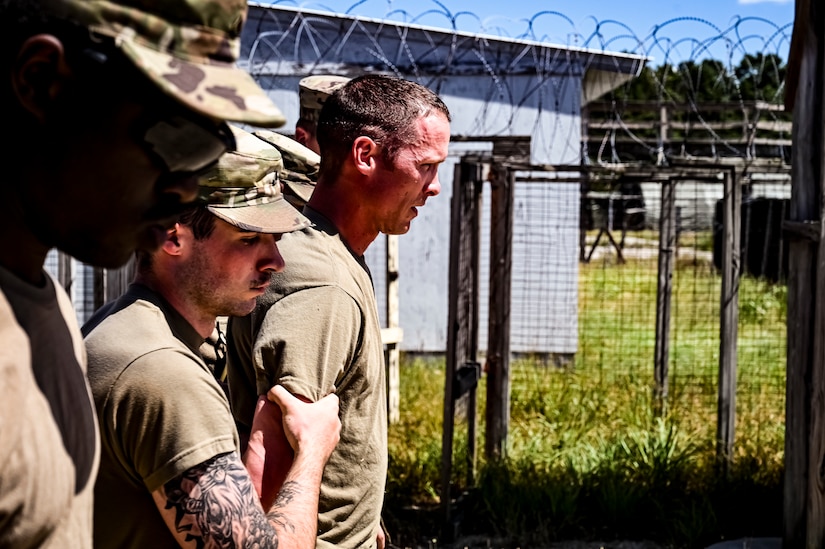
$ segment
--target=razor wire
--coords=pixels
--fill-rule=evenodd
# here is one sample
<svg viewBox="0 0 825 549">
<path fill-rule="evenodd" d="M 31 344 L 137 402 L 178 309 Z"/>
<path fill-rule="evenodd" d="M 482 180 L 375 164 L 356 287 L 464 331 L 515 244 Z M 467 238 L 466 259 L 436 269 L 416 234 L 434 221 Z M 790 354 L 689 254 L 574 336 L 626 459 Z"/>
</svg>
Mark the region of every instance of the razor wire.
<svg viewBox="0 0 825 549">
<path fill-rule="evenodd" d="M 414 10 L 401 8 L 391 0 L 361 0 L 338 12 L 321 3 L 274 0 L 254 4 L 292 9 L 292 20 L 275 34 L 259 34 L 250 52 L 248 69 L 256 78 L 266 78 L 267 65 L 289 55 L 278 51 L 289 46 L 295 59 L 301 57 L 307 71 L 319 71 L 341 65 L 349 46 L 357 39 L 371 44 L 362 54 L 384 70 L 397 75 L 410 74 L 426 85 L 436 87 L 438 76 L 461 74 L 472 56 L 480 74 L 486 75 L 488 88 L 473 131 L 486 134 L 506 133 L 499 127 L 485 127 L 489 112 L 509 102 L 514 114 L 531 91 L 515 92 L 508 76 L 533 69 L 539 80 L 533 92 L 545 83 L 564 87 L 563 79 L 554 79 L 561 71 L 588 70 L 588 57 L 581 52 L 636 55 L 648 59 L 640 76 L 620 85 L 599 99 L 608 106 L 595 115 L 613 123 L 605 133 L 591 135 L 591 152 L 596 162 L 614 162 L 622 158 L 616 140 L 637 145 L 638 155 L 661 160 L 663 145 L 653 123 L 647 132 L 634 123 L 646 118 L 631 106 L 642 101 L 672 106 L 682 113 L 674 119 L 684 127 L 682 138 L 688 139 L 687 130 L 711 143 L 702 155 L 752 157 L 762 155 L 788 157 L 786 147 L 759 150 L 742 142 L 753 141 L 753 131 L 745 137 L 729 131 L 733 118 L 760 131 L 771 128 L 767 141 L 790 140 L 790 116 L 779 107 L 783 100 L 785 71 L 793 22 L 775 22 L 759 17 L 736 16 L 723 28 L 698 15 L 668 19 L 648 30 L 634 29 L 619 20 L 590 17 L 577 24 L 561 11 L 541 10 L 524 19 L 502 16 L 480 17 L 471 11 L 450 11 L 448 1 L 416 2 Z M 484 37 L 504 38 L 523 48 L 508 61 L 503 62 Z M 335 43 L 326 42 L 321 30 L 330 24 L 323 14 L 344 15 Z M 409 26 L 417 26 L 425 36 L 430 48 L 411 47 Z M 709 102 L 725 103 L 727 112 L 705 110 Z M 381 5 L 386 9 L 381 17 L 362 15 L 380 13 Z M 536 45 L 553 45 L 557 48 L 541 48 Z M 608 151 L 598 143 L 611 144 Z M 570 131 L 561 124 L 558 131 Z M 550 135 L 547 142 L 559 141 Z M 579 154 L 571 148 L 570 155 Z"/>
</svg>

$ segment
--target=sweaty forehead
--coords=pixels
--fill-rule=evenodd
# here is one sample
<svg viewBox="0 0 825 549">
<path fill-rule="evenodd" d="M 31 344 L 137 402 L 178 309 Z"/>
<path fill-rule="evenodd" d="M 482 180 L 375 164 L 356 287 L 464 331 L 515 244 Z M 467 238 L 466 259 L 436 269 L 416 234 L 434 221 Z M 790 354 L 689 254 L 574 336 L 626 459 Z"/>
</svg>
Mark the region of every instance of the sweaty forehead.
<svg viewBox="0 0 825 549">
<path fill-rule="evenodd" d="M 450 138 L 450 124 L 446 117 L 439 113 L 433 113 L 421 118 L 417 120 L 418 138 L 415 144 L 411 146 L 414 154 L 420 161 L 435 162 L 443 162 L 447 157 Z"/>
</svg>

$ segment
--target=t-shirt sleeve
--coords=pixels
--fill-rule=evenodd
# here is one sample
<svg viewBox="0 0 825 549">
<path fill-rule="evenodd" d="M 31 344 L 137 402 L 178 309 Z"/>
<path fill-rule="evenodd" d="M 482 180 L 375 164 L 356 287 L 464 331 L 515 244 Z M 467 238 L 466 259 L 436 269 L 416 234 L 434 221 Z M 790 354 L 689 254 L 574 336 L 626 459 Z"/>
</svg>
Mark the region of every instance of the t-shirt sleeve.
<svg viewBox="0 0 825 549">
<path fill-rule="evenodd" d="M 217 455 L 236 450 L 236 432 L 228 404 L 221 388 L 205 369 L 195 359 L 176 349 L 160 349 L 139 357 L 122 373 L 111 390 L 106 405 L 104 435 L 127 470 L 134 468 L 149 491 L 154 491 L 170 480 L 191 468 Z"/>
<path fill-rule="evenodd" d="M 258 393 L 263 394 L 276 383 L 280 383 L 291 392 L 316 400 L 333 391 L 347 374 L 346 365 L 353 363 L 361 349 L 364 332 L 364 316 L 353 298 L 336 286 L 322 286 L 300 290 L 282 298 L 270 307 L 258 331 L 253 351 Z"/>
<path fill-rule="evenodd" d="M 11 453 L 24 442 L 23 422 L 7 421 L 25 409 L 25 402 L 34 388 L 31 378 L 31 357 L 28 338 L 17 322 L 11 307 L 0 290 L 0 389 L 4 395 L 0 402 L 0 416 L 2 420 L 0 434 L 0 463 L 6 464 Z"/>
</svg>

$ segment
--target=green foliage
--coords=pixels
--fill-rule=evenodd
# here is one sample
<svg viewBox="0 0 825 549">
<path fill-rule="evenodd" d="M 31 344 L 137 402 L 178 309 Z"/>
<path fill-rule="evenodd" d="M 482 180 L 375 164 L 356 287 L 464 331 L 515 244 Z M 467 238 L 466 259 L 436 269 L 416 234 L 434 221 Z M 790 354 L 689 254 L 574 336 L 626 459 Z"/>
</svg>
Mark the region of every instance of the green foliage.
<svg viewBox="0 0 825 549">
<path fill-rule="evenodd" d="M 390 449 L 388 469 L 388 498 L 404 503 L 420 503 L 435 500 L 440 489 L 441 431 L 443 411 L 443 390 L 444 366 L 443 361 L 435 363 L 419 360 L 402 366 L 401 387 L 401 420 L 390 429 L 389 442 Z"/>
<path fill-rule="evenodd" d="M 699 62 L 692 60 L 682 62 L 675 66 L 664 64 L 655 67 L 645 66 L 640 75 L 615 92 L 614 96 L 619 103 L 633 101 L 648 101 L 671 102 L 676 104 L 762 101 L 773 103 L 782 103 L 782 93 L 786 72 L 786 64 L 777 54 L 745 54 L 737 66 L 727 66 L 719 60 L 705 59 Z M 647 117 L 652 117 L 656 113 L 647 113 Z M 736 113 L 729 113 L 728 119 Z"/>
<path fill-rule="evenodd" d="M 787 285 L 772 284 L 762 281 L 755 282 L 759 287 L 757 291 L 750 292 L 740 299 L 739 306 L 740 321 L 749 324 L 756 324 L 760 325 L 766 322 L 774 322 L 778 319 L 784 319 L 787 311 Z"/>
<path fill-rule="evenodd" d="M 629 267 L 582 264 L 580 272 L 580 349 L 573 364 L 559 368 L 534 355 L 511 361 L 510 423 L 505 457 L 487 462 L 483 455 L 486 376 L 478 384 L 478 456 L 473 484 L 469 482 L 466 415 L 457 415 L 453 454 L 453 494 L 464 494 L 456 505 L 462 517 L 462 532 L 512 540 L 512 546 L 534 546 L 567 539 L 648 539 L 675 548 L 707 546 L 724 538 L 781 535 L 784 429 L 784 336 L 786 287 L 746 277 L 741 278 L 736 442 L 734 458 L 726 474 L 717 464 L 715 449 L 719 298 L 696 299 L 700 296 L 719 296 L 719 275 L 696 262 L 681 264 L 674 277 L 675 321 L 671 343 L 673 366 L 667 409 L 663 415 L 654 414 L 652 362 L 656 292 L 656 261 Z M 401 368 L 401 421 L 389 427 L 390 467 L 385 516 L 396 545 L 431 544 L 442 537 L 440 509 L 441 447 L 445 368 L 443 360 L 403 358 Z"/>
<path fill-rule="evenodd" d="M 751 155 L 744 148 L 746 143 L 758 143 L 759 138 L 789 140 L 792 114 L 780 108 L 783 102 L 787 69 L 783 60 L 775 54 L 745 54 L 737 65 L 713 59 L 689 60 L 673 65 L 645 66 L 637 77 L 607 95 L 603 104 L 590 106 L 588 122 L 594 124 L 589 151 L 598 152 L 598 159 L 604 159 L 605 152 L 592 139 L 611 143 L 610 154 L 620 161 L 659 161 L 659 146 L 666 156 L 682 156 Z M 600 123 L 616 128 L 601 136 Z M 663 107 L 667 122 L 664 126 L 660 123 Z"/>
<path fill-rule="evenodd" d="M 745 535 L 777 535 L 781 524 L 781 449 L 749 447 L 756 455 L 737 458 L 730 476 L 723 476 L 715 465 L 713 445 L 704 432 L 687 432 L 677 417 L 655 418 L 650 412 L 647 386 L 631 390 L 626 384 L 602 389 L 575 372 L 556 370 L 543 379 L 557 382 L 537 386 L 534 379 L 514 389 L 510 439 L 506 458 L 488 462 L 480 458 L 476 486 L 461 486 L 464 492 L 462 532 L 516 540 L 524 546 L 568 539 L 650 539 L 679 548 L 707 545 L 722 538 Z M 440 423 L 425 427 L 407 419 L 391 428 L 391 463 L 387 502 L 390 530 L 403 533 L 400 543 L 439 538 Z M 402 364 L 402 400 L 412 398 L 417 404 L 405 413 L 432 417 L 433 402 L 442 397 L 443 370 L 418 361 Z M 457 440 L 454 456 L 454 478 L 463 478 L 466 469 L 458 467 L 466 451 L 466 441 Z M 413 385 L 422 392 L 411 396 L 403 391 Z M 517 365 L 517 369 L 535 370 L 535 365 Z"/>
<path fill-rule="evenodd" d="M 746 54 L 734 71 L 735 80 L 738 84 L 741 97 L 748 100 L 761 100 L 773 103 L 780 103 L 783 99 L 783 85 L 786 74 L 786 67 L 784 62 L 777 54 Z"/>
</svg>

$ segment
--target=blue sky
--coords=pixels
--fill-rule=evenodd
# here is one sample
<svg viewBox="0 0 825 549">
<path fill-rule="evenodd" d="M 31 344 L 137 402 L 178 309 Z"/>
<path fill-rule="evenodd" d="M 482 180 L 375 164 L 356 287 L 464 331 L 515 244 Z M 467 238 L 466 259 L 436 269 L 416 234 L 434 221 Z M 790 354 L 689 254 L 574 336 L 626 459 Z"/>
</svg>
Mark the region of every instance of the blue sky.
<svg viewBox="0 0 825 549">
<path fill-rule="evenodd" d="M 729 49 L 777 53 L 786 58 L 794 15 L 794 0 L 625 0 L 542 0 L 322 0 L 305 1 L 269 0 L 274 4 L 381 18 L 388 18 L 437 27 L 450 27 L 453 21 L 459 30 L 546 41 L 564 45 L 574 45 L 647 54 L 659 60 L 666 56 L 695 58 L 697 49 L 702 49 L 710 40 L 713 58 L 724 57 Z M 725 36 L 723 40 L 713 40 L 719 36 Z"/>
</svg>

